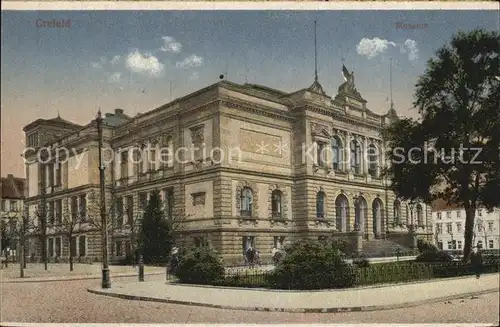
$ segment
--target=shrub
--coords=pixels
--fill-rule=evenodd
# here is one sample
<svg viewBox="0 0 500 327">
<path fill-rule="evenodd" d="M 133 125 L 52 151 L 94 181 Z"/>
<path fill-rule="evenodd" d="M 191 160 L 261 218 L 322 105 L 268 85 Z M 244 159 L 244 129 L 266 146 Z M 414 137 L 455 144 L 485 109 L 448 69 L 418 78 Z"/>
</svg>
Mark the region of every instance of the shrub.
<svg viewBox="0 0 500 327">
<path fill-rule="evenodd" d="M 370 265 L 370 261 L 366 258 L 356 258 L 354 259 L 353 260 L 353 264 L 360 268 L 364 268 L 369 266 Z"/>
<path fill-rule="evenodd" d="M 439 252 L 439 249 L 433 244 L 423 239 L 418 239 L 417 243 L 417 247 L 420 253 L 423 253 L 429 251 L 435 252 Z"/>
<path fill-rule="evenodd" d="M 224 278 L 225 270 L 222 260 L 218 257 L 214 250 L 209 247 L 197 247 L 187 250 L 180 254 L 180 259 L 176 270 L 175 271 L 175 275 L 181 283 L 200 284 L 220 284 Z"/>
<path fill-rule="evenodd" d="M 287 248 L 287 254 L 284 258 L 277 266 L 274 271 L 268 275 L 268 282 L 272 288 L 289 289 L 299 289 L 304 290 L 348 287 L 354 285 L 356 278 L 356 271 L 353 266 L 345 262 L 337 249 L 333 247 L 326 247 L 322 244 L 314 241 L 301 241 L 293 244 Z"/>
<path fill-rule="evenodd" d="M 449 262 L 453 260 L 452 256 L 448 253 L 444 251 L 439 251 L 427 250 L 418 255 L 415 261 L 420 262 Z"/>
</svg>

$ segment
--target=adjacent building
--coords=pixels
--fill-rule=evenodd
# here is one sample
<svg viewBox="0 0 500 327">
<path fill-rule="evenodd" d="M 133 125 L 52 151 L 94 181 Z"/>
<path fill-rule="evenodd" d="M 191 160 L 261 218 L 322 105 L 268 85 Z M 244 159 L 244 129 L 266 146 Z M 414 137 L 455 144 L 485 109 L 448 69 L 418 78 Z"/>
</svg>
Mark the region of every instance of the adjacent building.
<svg viewBox="0 0 500 327">
<path fill-rule="evenodd" d="M 434 202 L 432 215 L 434 230 L 434 242 L 438 248 L 445 250 L 456 251 L 463 251 L 464 243 L 464 234 L 466 214 L 464 209 L 455 205 L 448 205 L 446 201 L 442 200 L 438 200 Z M 483 208 L 476 209 L 473 237 L 473 246 L 477 246 L 483 249 L 492 250 L 500 250 L 500 209 L 497 208 L 490 212 Z"/>
<path fill-rule="evenodd" d="M 23 178 L 15 177 L 11 174 L 8 174 L 7 177 L 2 177 L 1 180 L 0 194 L 1 202 L 1 220 L 0 222 L 2 231 L 1 235 L 2 239 L 1 245 L 8 246 L 11 250 L 16 250 L 19 238 L 19 230 L 22 219 L 24 209 L 25 189 L 26 180 Z M 0 253 L 4 253 L 1 250 L 1 248 Z"/>
<path fill-rule="evenodd" d="M 431 209 L 423 203 L 405 203 L 388 190 L 388 181 L 380 175 L 385 164 L 384 143 L 380 134 L 381 128 L 397 116 L 392 106 L 386 115 L 379 115 L 370 110 L 351 79 L 340 86 L 336 95 L 328 96 L 316 78 L 311 87 L 289 93 L 254 84 L 241 85 L 224 80 L 135 117 L 128 117 L 120 108 L 105 116 L 103 129 L 104 159 L 107 163 L 105 177 L 107 210 L 112 219 L 111 234 L 112 254 L 122 256 L 133 246 L 137 218 L 141 216 L 152 191 L 159 190 L 164 201 L 166 213 L 184 219 L 180 242 L 197 244 L 209 242 L 228 262 L 241 263 L 243 250 L 252 244 L 265 255 L 272 249 L 297 238 L 341 237 L 349 240 L 357 250 L 380 248 L 395 244 L 411 248 L 419 237 L 432 239 Z M 27 204 L 31 216 L 50 214 L 47 246 L 52 257 L 66 257 L 70 255 L 67 248 L 68 242 L 75 242 L 77 250 L 71 254 L 81 258 L 100 259 L 100 227 L 91 208 L 97 208 L 99 191 L 98 136 L 95 120 L 82 127 L 59 118 L 49 120 L 38 119 L 24 128 L 29 149 L 25 151 L 28 192 Z M 70 240 L 58 229 L 65 212 L 79 221 Z M 48 160 L 39 161 L 40 147 L 46 147 Z"/>
</svg>

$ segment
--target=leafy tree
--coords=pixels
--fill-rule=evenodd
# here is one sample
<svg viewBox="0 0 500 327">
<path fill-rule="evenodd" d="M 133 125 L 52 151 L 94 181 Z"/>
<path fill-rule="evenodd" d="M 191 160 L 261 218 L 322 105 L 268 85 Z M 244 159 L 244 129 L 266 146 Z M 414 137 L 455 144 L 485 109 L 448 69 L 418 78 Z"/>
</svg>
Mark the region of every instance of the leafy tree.
<svg viewBox="0 0 500 327">
<path fill-rule="evenodd" d="M 172 233 L 168 222 L 162 209 L 162 203 L 160 197 L 159 192 L 156 190 L 151 193 L 150 199 L 146 207 L 143 218 L 138 240 L 143 257 L 145 263 L 163 263 L 167 262 L 169 256 L 173 245 Z"/>
<path fill-rule="evenodd" d="M 421 200 L 429 204 L 437 197 L 465 208 L 466 216 L 464 243 L 464 261 L 467 261 L 471 251 L 473 230 L 476 208 L 483 207 L 490 211 L 500 205 L 500 159 L 499 153 L 500 135 L 500 83 L 497 78 L 499 63 L 500 37 L 497 32 L 487 32 L 483 30 L 475 30 L 468 33 L 460 32 L 453 36 L 450 44 L 444 46 L 436 52 L 437 57 L 429 60 L 424 74 L 419 78 L 416 88 L 414 105 L 422 118 L 417 120 L 407 118 L 394 121 L 384 131 L 384 136 L 390 149 L 388 155 L 392 165 L 385 173 L 389 175 L 392 181 L 391 189 L 400 197 L 406 200 Z"/>
</svg>

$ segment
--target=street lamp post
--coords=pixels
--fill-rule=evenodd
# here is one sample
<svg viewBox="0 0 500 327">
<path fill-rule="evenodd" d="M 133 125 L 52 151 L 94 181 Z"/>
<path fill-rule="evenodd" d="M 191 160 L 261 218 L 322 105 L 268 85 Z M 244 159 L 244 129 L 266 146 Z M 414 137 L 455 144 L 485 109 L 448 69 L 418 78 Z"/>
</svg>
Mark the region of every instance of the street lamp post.
<svg viewBox="0 0 500 327">
<path fill-rule="evenodd" d="M 100 210 L 102 230 L 102 279 L 101 288 L 111 288 L 108 261 L 108 243 L 107 222 L 105 200 L 105 169 L 104 164 L 102 158 L 103 139 L 102 130 L 102 119 L 101 112 L 99 109 L 96 120 L 98 132 L 98 142 L 99 160 L 100 182 Z"/>
</svg>

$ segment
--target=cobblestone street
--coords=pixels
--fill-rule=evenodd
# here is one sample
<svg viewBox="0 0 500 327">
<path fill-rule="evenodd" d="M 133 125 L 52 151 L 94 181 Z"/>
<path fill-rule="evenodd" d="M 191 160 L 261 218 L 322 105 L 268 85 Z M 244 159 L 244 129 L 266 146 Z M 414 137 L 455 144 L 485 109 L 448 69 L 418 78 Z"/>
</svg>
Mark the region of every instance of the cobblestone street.
<svg viewBox="0 0 500 327">
<path fill-rule="evenodd" d="M 342 313 L 320 313 L 316 314 L 243 311 L 237 311 L 159 303 L 125 300 L 96 295 L 87 292 L 87 288 L 99 286 L 99 280 L 85 280 L 81 281 L 71 281 L 36 283 L 0 283 L 1 299 L 1 322 L 58 323 L 333 323 L 480 323 L 497 323 L 499 318 L 499 292 L 461 300 L 454 300 L 449 303 L 443 303 L 424 305 L 403 309 L 381 311 Z M 112 282 L 120 283 L 136 281 L 136 277 L 113 278 Z M 148 276 L 147 280 L 162 280 L 164 275 Z"/>
</svg>

